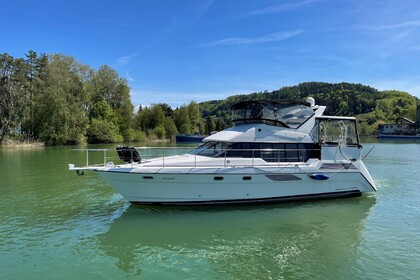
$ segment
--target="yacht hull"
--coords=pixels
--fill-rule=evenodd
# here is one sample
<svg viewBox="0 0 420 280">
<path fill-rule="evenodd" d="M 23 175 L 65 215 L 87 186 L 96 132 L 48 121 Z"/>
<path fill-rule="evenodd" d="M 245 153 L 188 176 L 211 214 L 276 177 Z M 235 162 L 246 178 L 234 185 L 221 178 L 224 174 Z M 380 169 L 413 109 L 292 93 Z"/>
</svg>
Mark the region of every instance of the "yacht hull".
<svg viewBox="0 0 420 280">
<path fill-rule="evenodd" d="M 307 102 L 284 100 L 261 100 L 240 102 L 232 106 L 232 120 L 235 125 L 206 137 L 201 145 L 195 149 L 186 153 L 173 153 L 161 148 L 142 149 L 143 158 L 131 147 L 118 147 L 119 158 L 126 163 L 116 165 L 112 162 L 107 162 L 106 150 L 98 149 L 88 149 L 86 153 L 86 167 L 77 167 L 73 164 L 69 164 L 69 170 L 74 170 L 81 176 L 85 170 L 98 172 L 113 188 L 130 202 L 136 204 L 216 204 L 273 202 L 289 200 L 358 195 L 362 193 L 376 191 L 375 184 L 362 161 L 362 150 L 357 131 L 356 121 L 355 117 L 324 116 L 325 106 L 317 106 L 310 97 Z M 104 151 L 103 165 L 89 165 L 89 151 Z"/>
<path fill-rule="evenodd" d="M 195 173 L 179 173 L 169 172 L 161 173 L 116 171 L 99 171 L 100 176 L 106 181 L 120 194 L 133 204 L 177 204 L 181 205 L 247 203 L 258 203 L 333 197 L 359 195 L 364 192 L 370 192 L 376 189 L 361 172 L 355 171 L 338 173 L 330 172 L 323 172 L 324 179 L 314 179 L 310 174 L 299 172 L 292 173 L 272 172 L 266 172 L 256 168 L 247 168 L 243 170 L 235 170 L 231 168 L 213 169 L 199 170 Z"/>
</svg>

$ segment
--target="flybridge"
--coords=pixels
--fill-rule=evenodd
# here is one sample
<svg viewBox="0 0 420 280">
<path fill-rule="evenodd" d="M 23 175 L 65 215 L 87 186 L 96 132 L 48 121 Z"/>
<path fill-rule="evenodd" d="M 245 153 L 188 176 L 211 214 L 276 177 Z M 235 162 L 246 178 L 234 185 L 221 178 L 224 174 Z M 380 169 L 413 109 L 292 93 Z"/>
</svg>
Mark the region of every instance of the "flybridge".
<svg viewBox="0 0 420 280">
<path fill-rule="evenodd" d="M 255 123 L 263 123 L 269 125 L 279 126 L 289 128 L 297 128 L 312 116 L 314 115 L 314 109 L 311 103 L 298 101 L 286 100 L 259 100 L 257 101 L 246 101 L 235 104 L 231 107 L 232 115 L 232 120 L 235 125 Z"/>
</svg>

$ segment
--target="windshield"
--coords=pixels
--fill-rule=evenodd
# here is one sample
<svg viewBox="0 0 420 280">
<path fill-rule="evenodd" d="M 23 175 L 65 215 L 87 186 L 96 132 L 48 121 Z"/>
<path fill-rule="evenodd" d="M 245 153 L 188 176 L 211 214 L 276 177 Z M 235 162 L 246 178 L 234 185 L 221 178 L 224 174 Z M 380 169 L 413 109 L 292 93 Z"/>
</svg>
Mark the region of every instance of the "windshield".
<svg viewBox="0 0 420 280">
<path fill-rule="evenodd" d="M 313 115 L 314 113 L 313 109 L 309 106 L 301 102 L 295 102 L 257 101 L 249 101 L 236 104 L 232 108 L 232 119 L 235 124 L 262 122 L 271 125 L 275 125 L 293 128 L 297 128 Z"/>
<path fill-rule="evenodd" d="M 223 142 L 208 142 L 191 151 L 190 154 L 204 156 L 212 157 L 216 157 L 220 154 L 225 152 L 225 150 L 229 148 L 231 145 L 231 143 Z"/>
<path fill-rule="evenodd" d="M 311 133 L 311 137 L 316 141 L 322 144 L 323 143 L 331 145 L 345 145 L 349 146 L 358 145 L 359 143 L 355 120 L 351 119 L 345 119 L 333 118 L 329 119 L 327 118 L 323 119 L 319 118 L 321 119 L 317 119 L 317 124 L 314 128 Z"/>
</svg>

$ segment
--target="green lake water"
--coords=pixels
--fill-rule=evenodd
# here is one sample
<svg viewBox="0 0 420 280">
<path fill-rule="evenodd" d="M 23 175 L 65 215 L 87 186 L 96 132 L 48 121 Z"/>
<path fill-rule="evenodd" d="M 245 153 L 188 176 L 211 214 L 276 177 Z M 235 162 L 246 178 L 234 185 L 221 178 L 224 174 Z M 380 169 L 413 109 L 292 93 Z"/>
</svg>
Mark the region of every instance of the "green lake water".
<svg viewBox="0 0 420 280">
<path fill-rule="evenodd" d="M 131 206 L 94 173 L 80 176 L 66 170 L 68 163 L 84 164 L 84 155 L 80 152 L 72 151 L 70 147 L 52 147 L 36 149 L 0 149 L 0 279 L 420 279 L 420 142 L 375 142 L 364 144 L 366 152 L 375 145 L 365 162 L 378 187 L 378 192 L 357 198 L 352 198 L 258 206 L 184 207 Z"/>
</svg>

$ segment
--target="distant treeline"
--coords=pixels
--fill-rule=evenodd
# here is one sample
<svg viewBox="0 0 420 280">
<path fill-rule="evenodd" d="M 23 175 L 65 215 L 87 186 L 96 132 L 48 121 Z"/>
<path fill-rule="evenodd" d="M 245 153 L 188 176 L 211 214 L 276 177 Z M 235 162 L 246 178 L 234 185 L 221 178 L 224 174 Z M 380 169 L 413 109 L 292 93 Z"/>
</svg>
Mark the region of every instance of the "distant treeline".
<svg viewBox="0 0 420 280">
<path fill-rule="evenodd" d="M 115 70 L 105 65 L 96 70 L 77 61 L 72 57 L 59 54 L 45 55 L 30 51 L 22 58 L 15 58 L 5 53 L 0 55 L 0 144 L 7 138 L 19 141 L 41 141 L 48 145 L 59 145 L 87 143 L 102 143 L 143 141 L 155 139 L 173 138 L 176 133 L 189 133 L 196 132 L 206 133 L 206 126 L 201 117 L 199 106 L 195 101 L 174 110 L 168 104 L 158 104 L 135 110 L 130 97 L 130 89 L 125 79 L 121 78 Z"/>
<path fill-rule="evenodd" d="M 395 121 L 398 117 L 407 117 L 414 120 L 418 99 L 405 92 L 395 91 L 379 91 L 371 87 L 358 84 L 342 83 L 337 84 L 314 82 L 302 83 L 296 86 L 286 87 L 273 91 L 231 96 L 223 100 L 209 101 L 198 104 L 192 100 L 189 104 L 175 109 L 164 103 L 144 107 L 134 108 L 130 96 L 130 89 L 125 79 L 120 77 L 115 70 L 105 65 L 96 70 L 77 61 L 72 57 L 59 54 L 45 55 L 29 51 L 24 58 L 15 58 L 5 53 L 0 55 L 0 145 L 5 139 L 41 141 L 48 145 L 58 145 L 88 143 L 103 143 L 144 141 L 158 139 L 173 139 L 176 133 L 188 134 L 196 132 L 207 134 L 230 126 L 230 107 L 237 102 L 254 99 L 283 99 L 304 100 L 308 97 L 314 97 L 318 105 L 327 105 L 326 114 L 333 115 L 357 116 L 361 133 L 369 135 L 375 134 L 378 124 Z"/>
</svg>

